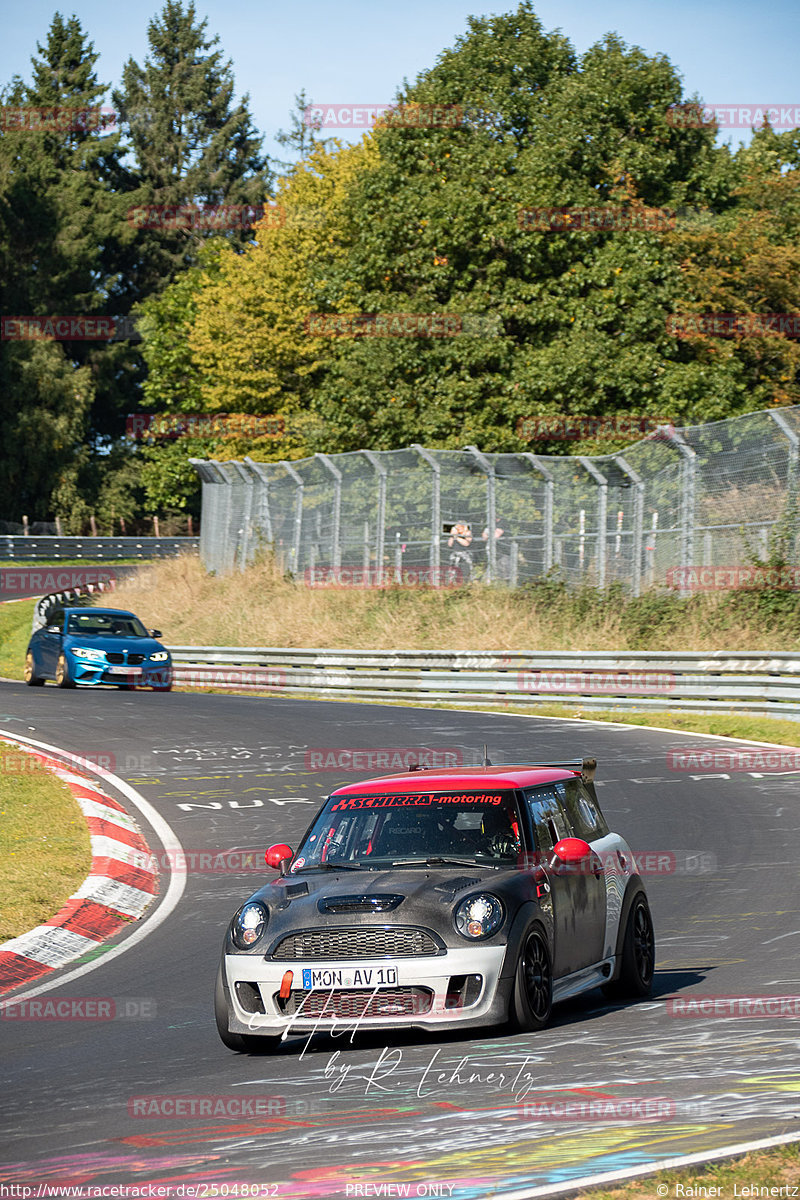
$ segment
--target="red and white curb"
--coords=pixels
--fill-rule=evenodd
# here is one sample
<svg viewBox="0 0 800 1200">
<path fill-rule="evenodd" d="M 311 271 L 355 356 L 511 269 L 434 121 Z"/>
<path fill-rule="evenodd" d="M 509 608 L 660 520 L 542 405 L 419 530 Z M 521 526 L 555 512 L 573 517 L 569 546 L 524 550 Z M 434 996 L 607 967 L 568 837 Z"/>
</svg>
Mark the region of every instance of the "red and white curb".
<svg viewBox="0 0 800 1200">
<path fill-rule="evenodd" d="M 45 923 L 0 945 L 0 993 L 19 987 L 57 969 L 97 948 L 98 944 L 141 917 L 158 892 L 158 875 L 155 858 L 132 817 L 94 781 L 77 768 L 5 736 L 3 741 L 36 759 L 70 788 L 87 822 L 92 850 L 92 863 L 89 875 L 56 915 Z"/>
</svg>

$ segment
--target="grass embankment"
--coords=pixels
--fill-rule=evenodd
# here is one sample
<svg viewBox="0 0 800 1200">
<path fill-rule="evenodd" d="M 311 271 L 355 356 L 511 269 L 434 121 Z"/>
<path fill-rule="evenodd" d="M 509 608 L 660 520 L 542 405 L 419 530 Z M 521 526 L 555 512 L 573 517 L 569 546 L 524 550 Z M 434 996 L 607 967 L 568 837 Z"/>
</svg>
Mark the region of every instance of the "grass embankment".
<svg viewBox="0 0 800 1200">
<path fill-rule="evenodd" d="M 91 864 L 90 842 L 86 823 L 67 785 L 43 768 L 36 759 L 7 742 L 0 740 L 0 942 L 19 935 L 52 917 L 88 875 Z"/>
<path fill-rule="evenodd" d="M 697 1169 L 667 1171 L 639 1179 L 618 1188 L 587 1191 L 579 1193 L 595 1200 L 655 1200 L 660 1197 L 670 1200 L 679 1200 L 683 1197 L 713 1198 L 717 1200 L 740 1200 L 744 1197 L 790 1197 L 797 1194 L 793 1189 L 800 1180 L 800 1151 L 796 1143 L 770 1151 L 752 1153 L 732 1161 Z"/>
<path fill-rule="evenodd" d="M 22 680 L 26 648 L 30 639 L 35 600 L 9 602 L 0 604 L 0 677 Z"/>
<path fill-rule="evenodd" d="M 751 651 L 800 650 L 800 593 L 765 589 L 682 597 L 653 591 L 638 598 L 628 598 L 621 588 L 567 590 L 562 584 L 545 580 L 516 590 L 478 585 L 455 589 L 399 588 L 375 589 L 312 587 L 288 581 L 269 560 L 221 578 L 206 575 L 197 557 L 187 556 L 142 566 L 133 578 L 123 581 L 115 593 L 114 606 L 134 608 L 147 625 L 159 627 L 172 644 L 350 648 L 359 649 L 530 650 L 747 650 Z"/>
</svg>

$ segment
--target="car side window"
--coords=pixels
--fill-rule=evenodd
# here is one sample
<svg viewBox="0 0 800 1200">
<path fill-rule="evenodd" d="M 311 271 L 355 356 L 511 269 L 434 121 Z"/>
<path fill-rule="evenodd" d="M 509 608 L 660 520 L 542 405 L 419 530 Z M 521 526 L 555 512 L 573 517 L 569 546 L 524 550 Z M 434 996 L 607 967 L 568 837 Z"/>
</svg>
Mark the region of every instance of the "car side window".
<svg viewBox="0 0 800 1200">
<path fill-rule="evenodd" d="M 609 831 L 599 809 L 580 780 L 574 779 L 554 785 L 563 804 L 573 835 L 586 841 L 590 842 L 603 836 Z"/>
<path fill-rule="evenodd" d="M 567 822 L 554 785 L 546 785 L 527 790 L 524 794 L 534 828 L 538 851 L 545 854 L 553 849 L 557 842 L 568 835 Z"/>
</svg>

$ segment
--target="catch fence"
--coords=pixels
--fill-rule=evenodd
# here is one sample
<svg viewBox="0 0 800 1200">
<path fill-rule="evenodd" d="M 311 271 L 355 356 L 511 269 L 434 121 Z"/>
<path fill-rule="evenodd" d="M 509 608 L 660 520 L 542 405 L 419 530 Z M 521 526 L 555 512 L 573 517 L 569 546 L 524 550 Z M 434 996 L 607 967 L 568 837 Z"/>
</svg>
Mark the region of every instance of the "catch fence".
<svg viewBox="0 0 800 1200">
<path fill-rule="evenodd" d="M 800 440 L 800 405 L 692 427 L 660 426 L 653 434 L 619 452 L 592 456 L 549 456 L 526 452 L 489 454 L 471 446 L 460 451 L 428 449 L 419 445 L 392 451 L 362 451 L 278 462 L 192 460 L 203 484 L 200 554 L 207 569 L 222 573 L 245 568 L 260 548 L 272 548 L 282 568 L 311 583 L 375 584 L 424 582 L 442 586 L 474 580 L 519 585 L 554 573 L 569 585 L 622 583 L 635 594 L 655 585 L 674 584 L 684 593 L 703 584 L 694 568 L 735 566 L 768 559 L 772 535 L 785 532 L 790 562 L 798 561 L 794 524 Z"/>
</svg>

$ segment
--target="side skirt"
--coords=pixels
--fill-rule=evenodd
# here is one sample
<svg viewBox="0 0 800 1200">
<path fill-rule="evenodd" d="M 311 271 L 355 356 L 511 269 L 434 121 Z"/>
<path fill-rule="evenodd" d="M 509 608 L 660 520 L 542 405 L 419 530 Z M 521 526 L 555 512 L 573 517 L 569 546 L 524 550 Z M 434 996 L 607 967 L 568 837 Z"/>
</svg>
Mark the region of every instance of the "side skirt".
<svg viewBox="0 0 800 1200">
<path fill-rule="evenodd" d="M 615 958 L 611 957 L 601 962 L 580 970 L 554 981 L 553 990 L 553 1002 L 556 1003 L 570 998 L 607 983 L 612 979 L 615 962 Z"/>
</svg>

